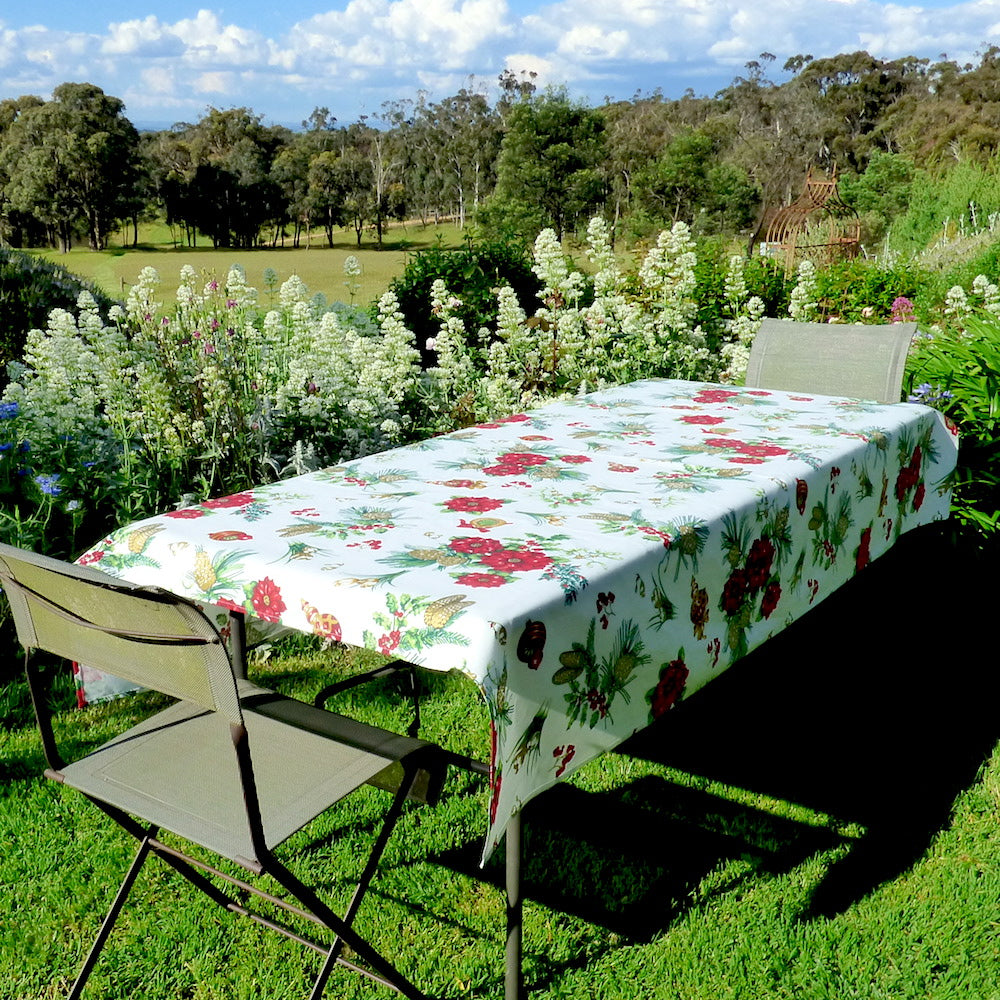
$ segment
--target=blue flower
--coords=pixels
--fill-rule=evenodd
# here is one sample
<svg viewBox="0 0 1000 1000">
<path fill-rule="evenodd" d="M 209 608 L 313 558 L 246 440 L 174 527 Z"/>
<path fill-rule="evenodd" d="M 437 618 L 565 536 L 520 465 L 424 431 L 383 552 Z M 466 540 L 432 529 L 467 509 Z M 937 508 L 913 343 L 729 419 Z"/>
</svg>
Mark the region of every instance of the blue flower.
<svg viewBox="0 0 1000 1000">
<path fill-rule="evenodd" d="M 34 481 L 39 487 L 42 493 L 49 496 L 58 496 L 62 491 L 58 483 L 60 477 L 59 474 L 42 474 L 35 476 Z"/>
<path fill-rule="evenodd" d="M 10 419 L 17 416 L 19 411 L 19 404 L 16 402 L 0 402 L 0 420 Z"/>
</svg>

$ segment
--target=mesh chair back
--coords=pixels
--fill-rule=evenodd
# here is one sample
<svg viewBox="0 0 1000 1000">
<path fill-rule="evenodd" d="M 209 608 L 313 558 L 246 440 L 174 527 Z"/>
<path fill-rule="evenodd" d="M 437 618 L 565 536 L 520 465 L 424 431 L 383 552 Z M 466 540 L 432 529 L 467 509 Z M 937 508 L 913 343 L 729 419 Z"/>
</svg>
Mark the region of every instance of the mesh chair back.
<svg viewBox="0 0 1000 1000">
<path fill-rule="evenodd" d="M 131 585 L 89 568 L 81 567 L 0 543 L 0 584 L 8 597 L 20 641 L 26 649 L 40 649 L 132 681 L 140 685 L 220 713 L 231 722 L 243 721 L 229 652 L 217 628 L 196 605 L 167 592 Z"/>
<path fill-rule="evenodd" d="M 751 387 L 852 397 L 887 403 L 899 402 L 908 347 L 916 331 L 916 323 L 869 325 L 805 323 L 765 318 L 752 344 L 745 383 Z"/>
</svg>

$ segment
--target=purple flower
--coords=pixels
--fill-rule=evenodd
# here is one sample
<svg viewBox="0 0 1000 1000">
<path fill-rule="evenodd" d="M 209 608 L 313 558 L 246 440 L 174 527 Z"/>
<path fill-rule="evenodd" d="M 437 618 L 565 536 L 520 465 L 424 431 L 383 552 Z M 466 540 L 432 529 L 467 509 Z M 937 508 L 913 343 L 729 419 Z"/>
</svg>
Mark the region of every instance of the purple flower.
<svg viewBox="0 0 1000 1000">
<path fill-rule="evenodd" d="M 57 496 L 63 491 L 58 484 L 59 478 L 59 474 L 40 474 L 34 477 L 34 480 L 43 494 L 50 496 Z"/>
</svg>

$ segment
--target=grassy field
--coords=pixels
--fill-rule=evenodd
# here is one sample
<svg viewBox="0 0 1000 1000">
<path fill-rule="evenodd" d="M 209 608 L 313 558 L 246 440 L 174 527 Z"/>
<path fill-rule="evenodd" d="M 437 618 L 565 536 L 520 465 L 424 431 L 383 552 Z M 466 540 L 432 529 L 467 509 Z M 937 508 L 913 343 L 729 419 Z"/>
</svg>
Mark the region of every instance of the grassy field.
<svg viewBox="0 0 1000 1000">
<path fill-rule="evenodd" d="M 929 529 L 907 539 L 833 596 L 618 753 L 606 755 L 528 806 L 525 971 L 533 999 L 675 1000 L 994 1000 L 1000 996 L 1000 832 L 999 676 L 989 633 L 986 588 L 970 588 L 976 558 Z M 50 1000 L 66 992 L 130 854 L 125 837 L 77 794 L 40 779 L 40 751 L 21 690 L 9 685 L 0 733 L 0 994 L 13 1000 Z M 407 812 L 358 920 L 431 996 L 489 998 L 502 995 L 503 909 L 500 865 L 477 866 L 487 798 L 483 786 L 459 772 L 439 807 Z M 149 865 L 88 989 L 106 1000 L 304 997 L 316 960 L 291 944 L 194 900 L 172 875 Z M 325 892 L 342 904 L 349 891 L 347 878 L 384 802 L 371 790 L 317 821 L 285 846 Z M 460 677 L 434 674 L 424 704 L 424 734 L 462 752 L 486 753 L 486 714 L 472 685 Z M 333 674 L 357 668 L 358 656 L 313 652 L 298 646 L 257 665 L 260 681 L 306 698 Z M 64 682 L 58 735 L 80 748 L 95 744 L 154 702 L 148 695 L 76 712 Z M 344 694 L 341 710 L 394 729 L 406 724 L 404 701 L 391 685 Z M 339 970 L 326 990 L 330 998 L 371 998 L 388 994 Z"/>
<path fill-rule="evenodd" d="M 234 263 L 243 266 L 250 283 L 260 290 L 262 301 L 266 301 L 263 274 L 267 267 L 277 272 L 279 284 L 294 274 L 300 276 L 312 293 L 321 292 L 331 301 L 350 301 L 343 271 L 344 260 L 353 253 L 363 266 L 355 304 L 366 305 L 379 297 L 393 278 L 402 273 L 408 252 L 439 245 L 450 247 L 460 246 L 463 233 L 452 224 L 422 226 L 418 221 L 392 226 L 379 252 L 365 239 L 359 251 L 352 229 L 340 231 L 332 249 L 321 232 L 314 232 L 310 244 L 296 249 L 291 246 L 245 250 L 213 249 L 206 238 L 194 249 L 177 245 L 165 223 L 141 225 L 139 247 L 123 246 L 121 236 L 111 241 L 108 250 L 97 252 L 78 246 L 65 255 L 53 250 L 33 252 L 93 282 L 113 297 L 122 298 L 143 268 L 150 265 L 159 271 L 163 298 L 168 301 L 176 291 L 181 267 L 188 264 L 207 277 L 223 277 Z"/>
</svg>

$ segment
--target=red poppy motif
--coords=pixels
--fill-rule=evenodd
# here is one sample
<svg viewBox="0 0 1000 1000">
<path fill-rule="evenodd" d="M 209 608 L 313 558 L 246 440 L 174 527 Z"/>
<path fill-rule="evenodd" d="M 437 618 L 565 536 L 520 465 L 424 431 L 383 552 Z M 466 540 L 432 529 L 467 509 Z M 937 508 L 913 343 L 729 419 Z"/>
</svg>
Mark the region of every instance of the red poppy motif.
<svg viewBox="0 0 1000 1000">
<path fill-rule="evenodd" d="M 456 497 L 443 502 L 443 506 L 452 512 L 467 512 L 480 513 L 494 510 L 502 506 L 506 501 L 483 497 Z"/>
<path fill-rule="evenodd" d="M 286 611 L 286 605 L 277 586 L 272 579 L 266 577 L 257 583 L 252 593 L 251 602 L 257 617 L 269 622 L 278 622 L 282 612 Z"/>
<path fill-rule="evenodd" d="M 455 581 L 460 585 L 471 587 L 486 588 L 498 587 L 507 583 L 507 579 L 500 575 L 492 573 L 469 573 L 459 576 Z"/>
<path fill-rule="evenodd" d="M 528 452 L 509 452 L 502 455 L 498 456 L 498 461 L 502 464 L 516 465 L 525 467 L 544 464 L 549 461 L 549 457 L 541 454 Z"/>
<path fill-rule="evenodd" d="M 503 547 L 501 542 L 495 539 L 479 537 L 461 537 L 452 540 L 449 544 L 449 548 L 458 553 L 473 555 L 485 555 L 498 551 Z"/>
<path fill-rule="evenodd" d="M 530 420 L 530 417 L 526 414 L 516 414 L 501 418 L 497 421 L 502 424 L 507 423 L 512 423 L 525 422 Z"/>
<path fill-rule="evenodd" d="M 179 519 L 190 519 L 199 518 L 205 516 L 204 510 L 189 508 L 179 510 L 166 512 L 164 516 Z"/>
<path fill-rule="evenodd" d="M 105 551 L 101 550 L 97 550 L 88 553 L 83 556 L 77 561 L 79 565 L 85 566 L 99 562 L 105 555 Z"/>
<path fill-rule="evenodd" d="M 670 710 L 683 694 L 689 673 L 687 666 L 681 658 L 663 665 L 660 671 L 660 679 L 650 696 L 651 714 L 654 719 L 660 718 Z"/>
<path fill-rule="evenodd" d="M 251 540 L 253 536 L 245 532 L 237 530 L 226 530 L 222 531 L 214 532 L 209 533 L 209 537 L 214 540 L 219 541 Z"/>
<path fill-rule="evenodd" d="M 500 549 L 480 558 L 483 564 L 501 572 L 523 572 L 546 568 L 552 563 L 552 559 L 543 552 L 533 549 Z"/>
<path fill-rule="evenodd" d="M 593 461 L 590 457 L 582 455 L 568 455 L 560 457 L 560 460 L 567 463 L 577 464 L 587 463 Z"/>
<path fill-rule="evenodd" d="M 725 418 L 703 414 L 693 415 L 681 417 L 682 422 L 698 425 L 713 425 L 723 423 Z"/>
<path fill-rule="evenodd" d="M 201 504 L 202 507 L 210 509 L 219 509 L 246 506 L 254 500 L 252 492 L 241 492 L 225 497 L 207 500 Z"/>
</svg>

